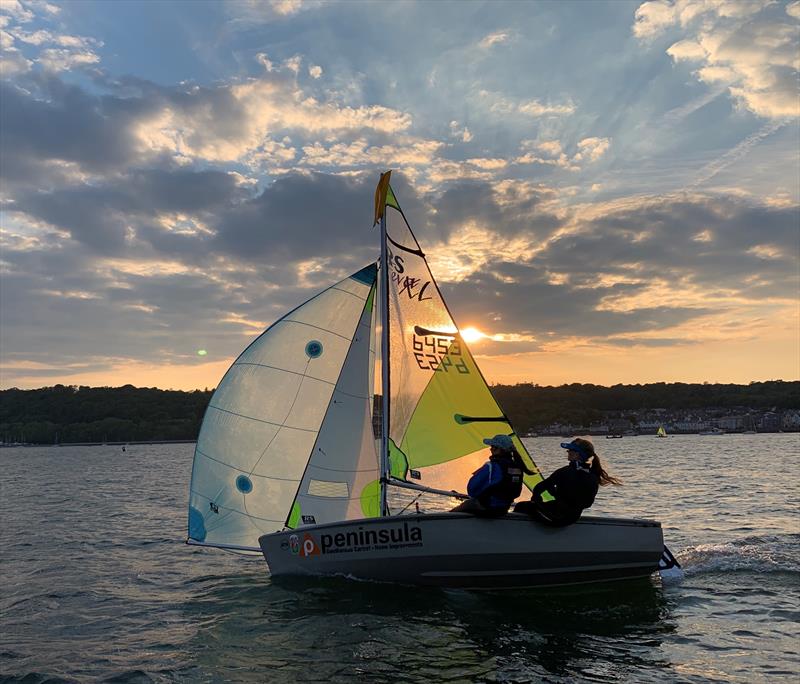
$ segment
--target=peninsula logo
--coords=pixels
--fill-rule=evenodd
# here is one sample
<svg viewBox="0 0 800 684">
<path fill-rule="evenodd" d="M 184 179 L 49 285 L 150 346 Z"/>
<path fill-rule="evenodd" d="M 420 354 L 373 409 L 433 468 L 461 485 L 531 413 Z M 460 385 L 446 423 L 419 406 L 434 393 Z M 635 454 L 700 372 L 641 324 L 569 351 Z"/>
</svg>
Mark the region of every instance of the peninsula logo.
<svg viewBox="0 0 800 684">
<path fill-rule="evenodd" d="M 314 537 L 309 533 L 305 533 L 301 542 L 296 534 L 290 537 L 290 546 L 293 554 L 298 554 L 302 557 L 306 557 L 320 554 L 320 549 Z"/>
<path fill-rule="evenodd" d="M 309 533 L 305 533 L 301 539 L 297 534 L 292 534 L 289 538 L 288 547 L 292 554 L 302 557 L 306 557 L 320 554 L 320 548 L 313 536 Z M 282 544 L 282 548 L 285 548 Z"/>
</svg>

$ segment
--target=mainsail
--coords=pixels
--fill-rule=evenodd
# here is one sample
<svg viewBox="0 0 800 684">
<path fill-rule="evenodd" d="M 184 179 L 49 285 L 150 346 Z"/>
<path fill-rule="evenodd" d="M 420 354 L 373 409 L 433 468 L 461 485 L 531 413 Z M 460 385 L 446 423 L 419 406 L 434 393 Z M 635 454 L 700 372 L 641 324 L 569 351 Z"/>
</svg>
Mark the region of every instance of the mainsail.
<svg viewBox="0 0 800 684">
<path fill-rule="evenodd" d="M 483 439 L 502 432 L 511 435 L 517 449 L 534 474 L 525 476 L 525 484 L 531 489 L 542 477 L 490 391 L 469 349 L 460 335 L 429 268 L 424 255 L 387 180 L 385 198 L 376 196 L 376 201 L 385 203 L 385 211 L 381 212 L 387 240 L 389 377 L 390 381 L 388 458 L 392 478 L 405 481 L 410 477 L 426 488 L 463 491 L 471 474 L 489 455 Z"/>
<path fill-rule="evenodd" d="M 190 490 L 189 541 L 208 545 L 258 550 L 259 535 L 306 523 L 319 523 L 379 515 L 378 463 L 371 426 L 374 350 L 371 346 L 376 270 L 374 263 L 317 295 L 269 327 L 232 365 L 211 398 L 196 445 Z"/>
</svg>

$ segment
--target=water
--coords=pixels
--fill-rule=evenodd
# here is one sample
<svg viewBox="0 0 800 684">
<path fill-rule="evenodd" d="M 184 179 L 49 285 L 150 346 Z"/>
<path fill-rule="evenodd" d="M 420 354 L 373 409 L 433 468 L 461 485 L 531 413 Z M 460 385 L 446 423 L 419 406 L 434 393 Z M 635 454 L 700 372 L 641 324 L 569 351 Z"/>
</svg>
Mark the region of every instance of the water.
<svg viewBox="0 0 800 684">
<path fill-rule="evenodd" d="M 666 540 L 687 571 L 683 582 L 662 582 L 657 579 L 569 589 L 490 593 L 399 587 L 333 580 L 272 583 L 263 561 L 182 545 L 192 445 L 111 447 L 11 448 L 0 450 L 1 482 L 0 681 L 217 682 L 514 682 L 537 681 L 746 682 L 794 680 L 800 668 L 800 532 L 798 526 L 800 434 L 679 436 L 663 440 L 647 437 L 595 441 L 610 471 L 626 480 L 623 488 L 603 488 L 591 513 L 655 517 L 663 522 Z M 557 439 L 541 438 L 527 441 L 545 473 L 565 462 Z"/>
</svg>

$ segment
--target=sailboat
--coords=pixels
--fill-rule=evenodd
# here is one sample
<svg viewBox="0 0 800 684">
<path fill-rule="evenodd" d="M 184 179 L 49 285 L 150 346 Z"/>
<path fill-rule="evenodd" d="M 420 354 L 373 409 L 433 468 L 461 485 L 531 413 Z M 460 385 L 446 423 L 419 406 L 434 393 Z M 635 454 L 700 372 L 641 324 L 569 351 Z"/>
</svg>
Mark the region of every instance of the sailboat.
<svg viewBox="0 0 800 684">
<path fill-rule="evenodd" d="M 717 436 L 726 435 L 725 431 L 718 427 L 713 426 L 709 428 L 701 431 L 696 434 L 706 436 Z"/>
<path fill-rule="evenodd" d="M 530 491 L 543 477 L 495 399 L 452 317 L 389 182 L 391 172 L 382 173 L 375 195 L 375 225 L 380 224 L 380 258 L 308 300 L 267 328 L 233 363 L 211 398 L 196 445 L 190 489 L 187 543 L 263 554 L 272 576 L 330 575 L 407 584 L 484 588 L 569 584 L 645 576 L 657 570 L 662 556 L 669 561 L 659 521 L 588 516 L 565 528 L 548 527 L 520 513 L 489 519 L 458 512 L 424 512 L 394 503 L 403 495 L 441 497 L 442 510 L 467 497 L 462 492 L 472 472 L 489 458 L 484 438 L 507 433 L 532 472 L 523 482 Z"/>
<path fill-rule="evenodd" d="M 660 438 L 664 438 L 668 437 L 668 436 L 663 426 L 664 425 L 660 425 L 656 433 L 656 437 Z"/>
</svg>

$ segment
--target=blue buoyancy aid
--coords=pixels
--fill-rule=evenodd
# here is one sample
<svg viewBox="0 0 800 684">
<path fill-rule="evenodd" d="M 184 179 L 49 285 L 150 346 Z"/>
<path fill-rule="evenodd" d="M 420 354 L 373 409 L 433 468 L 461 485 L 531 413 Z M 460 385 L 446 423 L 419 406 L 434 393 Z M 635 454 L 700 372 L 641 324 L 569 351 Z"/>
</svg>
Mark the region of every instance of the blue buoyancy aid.
<svg viewBox="0 0 800 684">
<path fill-rule="evenodd" d="M 508 509 L 512 503 L 521 493 L 523 481 L 523 472 L 511 457 L 500 454 L 493 457 L 473 475 L 468 484 L 467 490 L 469 495 L 477 500 L 485 507 L 491 509 Z"/>
</svg>

